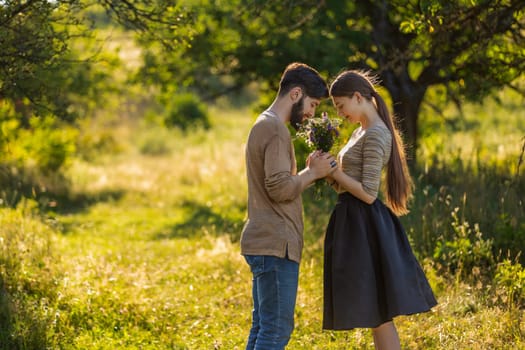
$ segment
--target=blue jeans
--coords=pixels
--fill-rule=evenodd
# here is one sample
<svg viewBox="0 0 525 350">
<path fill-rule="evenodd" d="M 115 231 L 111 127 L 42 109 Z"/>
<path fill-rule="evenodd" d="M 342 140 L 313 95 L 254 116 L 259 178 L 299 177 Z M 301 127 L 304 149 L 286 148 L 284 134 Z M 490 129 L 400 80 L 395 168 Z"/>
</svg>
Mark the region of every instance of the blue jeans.
<svg viewBox="0 0 525 350">
<path fill-rule="evenodd" d="M 254 307 L 253 312 L 252 324 L 246 350 L 279 350 L 284 349 L 288 342 L 294 327 L 294 311 L 298 286 L 299 264 L 288 259 L 271 256 L 246 255 L 245 258 L 253 274 L 253 286 L 252 290 Z"/>
</svg>

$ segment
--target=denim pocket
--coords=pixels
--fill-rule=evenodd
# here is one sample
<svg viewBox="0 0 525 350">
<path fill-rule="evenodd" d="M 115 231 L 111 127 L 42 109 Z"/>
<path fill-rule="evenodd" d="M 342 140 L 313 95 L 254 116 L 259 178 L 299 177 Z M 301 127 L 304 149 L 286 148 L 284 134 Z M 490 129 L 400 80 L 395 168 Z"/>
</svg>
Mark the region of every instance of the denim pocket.
<svg viewBox="0 0 525 350">
<path fill-rule="evenodd" d="M 245 255 L 245 258 L 247 262 L 250 267 L 252 274 L 255 276 L 262 273 L 264 270 L 264 256 L 256 255 Z"/>
</svg>

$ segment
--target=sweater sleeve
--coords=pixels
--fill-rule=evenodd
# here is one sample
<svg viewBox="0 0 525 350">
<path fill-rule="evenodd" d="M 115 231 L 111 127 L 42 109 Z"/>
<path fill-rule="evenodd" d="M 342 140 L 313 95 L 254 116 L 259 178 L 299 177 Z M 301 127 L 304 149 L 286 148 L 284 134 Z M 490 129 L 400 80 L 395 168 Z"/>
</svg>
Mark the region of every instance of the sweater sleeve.
<svg viewBox="0 0 525 350">
<path fill-rule="evenodd" d="M 386 148 L 389 143 L 387 139 L 388 135 L 382 133 L 380 129 L 373 128 L 367 131 L 364 141 L 363 150 L 363 160 L 362 185 L 365 192 L 374 197 L 377 197 L 379 190 L 382 169 L 383 167 L 385 155 L 387 152 Z"/>
<path fill-rule="evenodd" d="M 265 149 L 264 161 L 265 183 L 265 187 L 271 199 L 277 202 L 289 201 L 298 197 L 301 193 L 301 183 L 299 177 L 291 172 L 295 169 L 295 164 L 292 164 L 294 157 L 289 153 L 293 151 L 290 144 L 276 133 L 270 140 Z"/>
</svg>

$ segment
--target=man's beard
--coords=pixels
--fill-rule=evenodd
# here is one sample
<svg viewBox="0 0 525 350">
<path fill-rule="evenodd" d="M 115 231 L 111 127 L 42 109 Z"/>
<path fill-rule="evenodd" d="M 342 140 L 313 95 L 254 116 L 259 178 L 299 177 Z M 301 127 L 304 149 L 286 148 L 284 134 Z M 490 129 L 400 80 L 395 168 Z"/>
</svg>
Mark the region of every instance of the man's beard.
<svg viewBox="0 0 525 350">
<path fill-rule="evenodd" d="M 299 130 L 303 120 L 304 112 L 303 104 L 304 96 L 302 96 L 300 100 L 292 105 L 290 120 L 291 125 L 295 130 Z"/>
</svg>

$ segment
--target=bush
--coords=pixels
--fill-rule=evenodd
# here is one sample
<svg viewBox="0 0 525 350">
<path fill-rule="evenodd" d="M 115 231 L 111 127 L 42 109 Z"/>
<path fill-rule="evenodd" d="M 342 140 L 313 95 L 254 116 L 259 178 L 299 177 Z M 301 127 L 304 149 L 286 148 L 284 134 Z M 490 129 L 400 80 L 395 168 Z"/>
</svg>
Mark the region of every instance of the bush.
<svg viewBox="0 0 525 350">
<path fill-rule="evenodd" d="M 195 95 L 187 93 L 176 95 L 170 99 L 166 99 L 166 114 L 164 120 L 165 127 L 178 127 L 184 131 L 191 127 L 202 127 L 206 129 L 210 128 L 210 124 L 206 107 Z"/>
<path fill-rule="evenodd" d="M 25 118 L 15 111 L 13 104 L 9 101 L 0 101 L 0 201 L 1 205 L 15 206 L 23 198 L 35 198 L 44 205 L 49 201 L 48 195 L 52 192 L 55 194 L 67 192 L 68 182 L 62 172 L 76 152 L 76 139 L 79 131 L 74 127 L 59 120 L 56 116 L 50 115 L 44 117 L 28 116 L 26 124 L 20 121 Z"/>
<path fill-rule="evenodd" d="M 490 239 L 484 239 L 477 223 L 472 229 L 467 221 L 460 220 L 458 213 L 460 208 L 456 208 L 452 213 L 453 220 L 452 224 L 453 230 L 452 239 L 438 242 L 434 252 L 434 259 L 442 265 L 445 270 L 464 278 L 468 278 L 471 274 L 474 268 L 478 268 L 488 276 L 494 263 L 493 251 L 492 253 L 493 241 Z"/>
<path fill-rule="evenodd" d="M 504 302 L 510 310 L 515 307 L 519 309 L 525 307 L 525 270 L 519 262 L 514 263 L 507 258 L 497 265 L 496 272 L 494 279 L 494 284 L 496 288 L 497 295 L 502 302 Z"/>
<path fill-rule="evenodd" d="M 116 154 L 122 152 L 122 147 L 119 143 L 111 130 L 107 129 L 92 131 L 83 129 L 76 141 L 77 155 L 84 160 L 89 161 L 95 161 L 100 155 L 111 154 Z"/>
<path fill-rule="evenodd" d="M 39 170 L 40 170 L 45 174 L 55 173 L 61 169 L 75 152 L 75 133 L 69 133 L 65 130 L 37 129 L 33 133 L 33 139 L 27 143 L 28 149 L 28 153 L 33 157 Z"/>
<path fill-rule="evenodd" d="M 170 139 L 173 138 L 173 133 L 163 127 L 160 127 L 156 125 L 150 125 L 138 135 L 136 143 L 140 153 L 145 155 L 154 156 L 158 156 L 165 155 L 170 153 Z"/>
<path fill-rule="evenodd" d="M 28 127 L 22 127 L 18 121 L 19 116 L 12 110 L 11 113 L 7 113 L 0 118 L 0 127 L 2 131 L 0 139 L 0 148 L 3 152 L 0 155 L 0 163 L 18 164 L 22 167 L 34 167 L 43 173 L 47 174 L 59 171 L 76 152 L 76 139 L 78 135 L 78 131 L 74 128 L 59 121 L 57 117 L 51 115 L 44 117 L 30 117 Z M 0 108 L 0 113 L 4 111 Z"/>
</svg>

